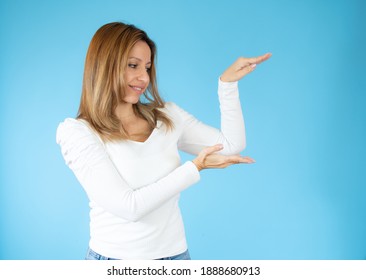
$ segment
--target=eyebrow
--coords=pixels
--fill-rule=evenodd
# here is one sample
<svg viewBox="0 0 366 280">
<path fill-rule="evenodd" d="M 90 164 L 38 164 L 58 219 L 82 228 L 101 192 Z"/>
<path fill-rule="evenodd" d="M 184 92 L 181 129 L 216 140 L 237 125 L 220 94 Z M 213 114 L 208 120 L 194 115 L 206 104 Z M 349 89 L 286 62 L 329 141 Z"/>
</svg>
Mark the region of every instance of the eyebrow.
<svg viewBox="0 0 366 280">
<path fill-rule="evenodd" d="M 130 57 L 127 59 L 135 59 L 139 61 L 143 61 L 139 58 L 135 57 Z M 145 64 L 151 64 L 151 61 L 150 61 Z"/>
</svg>

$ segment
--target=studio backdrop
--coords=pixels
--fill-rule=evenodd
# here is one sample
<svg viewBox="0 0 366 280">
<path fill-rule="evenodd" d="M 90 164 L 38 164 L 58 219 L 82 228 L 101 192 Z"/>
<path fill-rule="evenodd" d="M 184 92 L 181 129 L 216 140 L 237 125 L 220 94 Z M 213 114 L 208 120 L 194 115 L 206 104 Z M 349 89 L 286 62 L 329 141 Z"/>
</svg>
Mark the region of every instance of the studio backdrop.
<svg viewBox="0 0 366 280">
<path fill-rule="evenodd" d="M 201 182 L 182 193 L 181 206 L 192 259 L 366 259 L 366 112 L 366 36 L 366 1 L 348 0 L 319 1 L 311 0 L 211 1 L 207 0 L 157 1 L 140 0 L 136 1 L 41 1 L 1 0 L 0 7 L 0 259 L 83 259 L 88 245 L 89 235 L 88 200 L 81 186 L 65 164 L 55 140 L 56 128 L 66 117 L 76 117 L 80 98 L 84 60 L 90 40 L 97 29 L 108 22 L 121 21 L 134 24 L 146 31 L 158 46 L 158 86 L 165 101 L 173 101 L 202 121 L 216 127 L 220 126 L 217 86 L 218 76 L 240 56 L 249 57 L 271 52 L 274 56 L 238 83 L 247 133 L 247 147 L 243 154 L 255 158 L 256 164 L 235 166 L 222 170 L 206 170 L 201 173 Z M 182 154 L 182 161 L 193 159 L 190 155 Z"/>
</svg>

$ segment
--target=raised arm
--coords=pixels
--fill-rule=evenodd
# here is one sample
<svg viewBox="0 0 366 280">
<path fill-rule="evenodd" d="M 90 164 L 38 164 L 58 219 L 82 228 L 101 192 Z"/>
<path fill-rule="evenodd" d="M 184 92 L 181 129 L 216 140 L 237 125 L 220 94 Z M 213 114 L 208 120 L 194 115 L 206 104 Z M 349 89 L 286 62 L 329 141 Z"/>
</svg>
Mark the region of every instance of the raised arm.
<svg viewBox="0 0 366 280">
<path fill-rule="evenodd" d="M 193 162 L 199 170 L 210 168 L 224 168 L 233 164 L 244 163 L 252 163 L 256 162 L 252 158 L 239 155 L 234 153 L 232 149 L 226 149 L 226 150 L 230 150 L 225 152 L 225 147 L 231 142 L 227 139 L 235 139 L 240 146 L 240 133 L 238 133 L 239 137 L 235 137 L 235 130 L 232 130 L 230 126 L 226 127 L 226 118 L 223 118 L 223 112 L 225 113 L 224 107 L 221 98 L 220 100 L 222 119 L 221 129 L 224 139 L 219 139 L 217 144 L 203 149 L 193 161 Z M 237 83 L 242 78 L 254 70 L 258 64 L 270 58 L 272 54 L 268 53 L 259 57 L 249 58 L 240 58 L 225 71 L 220 78 L 221 81 L 225 83 Z M 227 117 L 234 111 L 237 115 L 240 109 L 233 106 L 233 110 L 228 110 Z M 244 141 L 242 141 L 243 149 L 245 146 L 245 137 L 244 122 L 242 124 L 243 129 L 242 134 L 244 137 Z M 237 124 L 240 129 L 241 118 L 240 118 Z M 237 105 L 239 101 L 231 103 L 231 105 Z M 237 94 L 231 94 L 231 97 L 235 96 Z M 222 154 L 217 153 L 221 151 Z M 219 97 L 220 95 L 220 89 L 219 91 Z"/>
<path fill-rule="evenodd" d="M 180 109 L 180 114 L 184 124 L 184 129 L 178 144 L 180 149 L 192 154 L 197 154 L 203 149 L 208 146 L 212 146 L 218 144 L 222 144 L 222 150 L 219 152 L 224 155 L 234 155 L 239 153 L 246 148 L 246 140 L 244 120 L 239 97 L 238 85 L 238 81 L 256 68 L 256 65 L 268 59 L 272 54 L 267 54 L 254 58 L 240 58 L 231 65 L 221 76 L 219 80 L 218 91 L 220 104 L 221 120 L 221 125 L 220 130 L 210 127 L 202 123 L 186 112 Z"/>
<path fill-rule="evenodd" d="M 244 120 L 239 97 L 237 82 L 226 83 L 219 80 L 218 85 L 218 94 L 220 103 L 221 123 L 220 129 L 214 128 L 199 121 L 193 116 L 180 108 L 177 108 L 178 111 L 183 124 L 183 129 L 178 144 L 179 149 L 192 154 L 196 155 L 206 147 L 218 144 L 222 144 L 223 148 L 220 153 L 227 155 L 238 154 L 244 149 L 246 144 Z"/>
</svg>

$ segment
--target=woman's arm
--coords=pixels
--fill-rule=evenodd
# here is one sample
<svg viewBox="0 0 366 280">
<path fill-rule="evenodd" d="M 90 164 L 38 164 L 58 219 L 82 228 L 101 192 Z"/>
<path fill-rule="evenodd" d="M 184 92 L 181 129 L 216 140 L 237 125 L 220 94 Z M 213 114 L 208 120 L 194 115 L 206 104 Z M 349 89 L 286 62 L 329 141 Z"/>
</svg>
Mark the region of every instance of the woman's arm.
<svg viewBox="0 0 366 280">
<path fill-rule="evenodd" d="M 174 170 L 166 176 L 151 184 L 142 187 L 138 189 L 131 188 L 123 178 L 123 174 L 119 173 L 116 168 L 105 149 L 104 145 L 94 132 L 83 122 L 75 119 L 66 119 L 57 129 L 56 141 L 61 147 L 61 151 L 66 163 L 73 172 L 91 200 L 112 214 L 121 218 L 132 221 L 137 221 L 142 217 L 155 209 L 165 202 L 185 189 L 199 181 L 200 176 L 198 171 L 205 168 L 221 168 L 236 163 L 241 163 L 240 161 L 232 162 L 232 158 L 223 156 L 216 155 L 212 158 L 206 159 L 209 155 L 214 153 L 221 149 L 220 147 L 212 147 L 204 149 L 197 158 L 196 162 L 188 161 Z"/>
<path fill-rule="evenodd" d="M 186 152 L 197 155 L 201 150 L 208 146 L 212 146 L 218 144 L 222 144 L 223 148 L 219 152 L 224 155 L 234 155 L 239 153 L 246 148 L 246 140 L 244 120 L 241 108 L 238 89 L 238 81 L 246 75 L 254 70 L 256 65 L 268 59 L 272 54 L 267 54 L 254 58 L 240 58 L 231 65 L 220 77 L 218 88 L 218 92 L 220 104 L 221 118 L 221 126 L 220 130 L 208 126 L 200 122 L 191 115 L 179 108 L 178 111 L 183 122 L 183 130 L 178 145 L 180 149 Z"/>
<path fill-rule="evenodd" d="M 239 97 L 237 82 L 231 82 L 229 83 L 219 80 L 218 85 L 218 93 L 220 104 L 221 122 L 221 126 L 220 130 L 207 125 L 197 120 L 195 117 L 178 107 L 176 109 L 183 124 L 183 129 L 178 144 L 179 149 L 192 154 L 196 155 L 206 147 L 218 144 L 223 144 L 223 149 L 219 152 L 226 155 L 231 155 L 240 153 L 245 148 L 246 144 L 244 120 Z"/>
<path fill-rule="evenodd" d="M 177 168 L 169 174 L 156 182 L 135 190 L 131 188 L 119 173 L 105 150 L 104 145 L 97 136 L 84 122 L 73 119 L 66 119 L 57 129 L 56 141 L 61 146 L 61 150 L 66 163 L 74 173 L 89 197 L 92 200 L 109 212 L 116 216 L 132 221 L 136 221 L 159 206 L 172 197 L 200 180 L 199 170 L 207 168 L 223 168 L 232 164 L 241 163 L 251 163 L 252 159 L 238 156 L 227 156 L 214 154 L 224 148 L 220 145 L 213 146 L 203 149 L 193 161 L 189 161 Z"/>
<path fill-rule="evenodd" d="M 117 170 L 107 153 L 102 142 L 97 136 L 86 124 L 81 121 L 73 119 L 67 119 L 57 128 L 57 142 L 61 147 L 62 154 L 67 164 L 74 173 L 90 199 L 109 212 L 119 217 L 132 221 L 136 221 L 159 206 L 170 198 L 199 181 L 200 177 L 196 166 L 190 161 L 185 163 L 163 178 L 154 183 L 135 190 L 128 186 L 122 175 Z"/>
</svg>

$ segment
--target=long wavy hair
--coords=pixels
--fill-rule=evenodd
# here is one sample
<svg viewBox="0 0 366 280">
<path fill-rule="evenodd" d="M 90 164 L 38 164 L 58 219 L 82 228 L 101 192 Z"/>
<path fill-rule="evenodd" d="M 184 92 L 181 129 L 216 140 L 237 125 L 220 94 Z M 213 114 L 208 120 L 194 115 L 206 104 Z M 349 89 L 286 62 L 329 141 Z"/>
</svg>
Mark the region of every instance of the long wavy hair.
<svg viewBox="0 0 366 280">
<path fill-rule="evenodd" d="M 164 102 L 160 96 L 157 88 L 155 60 L 156 58 L 156 45 L 147 35 L 144 31 L 132 25 L 125 24 L 120 22 L 114 22 L 105 25 L 98 29 L 91 41 L 87 53 L 85 63 L 81 99 L 77 118 L 86 120 L 99 135 L 103 141 L 110 141 L 127 139 L 128 135 L 121 122 L 115 113 L 116 106 L 123 100 L 125 94 L 124 90 L 125 86 L 124 73 L 128 63 L 128 57 L 131 50 L 138 41 L 143 41 L 147 43 L 151 51 L 151 67 L 149 72 L 150 82 L 147 89 L 144 93 L 145 101 L 139 101 L 133 105 L 134 111 L 137 115 L 147 120 L 149 124 L 152 128 L 156 127 L 158 119 L 165 125 L 167 129 L 172 129 L 173 124 L 166 114 L 158 109 L 164 108 Z"/>
</svg>

